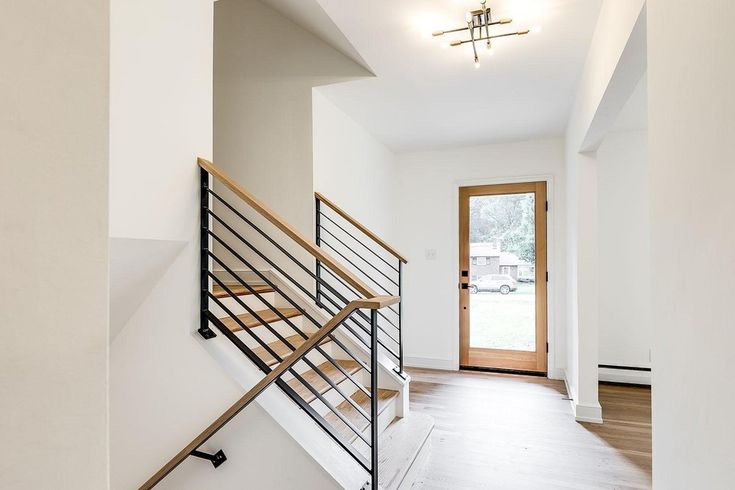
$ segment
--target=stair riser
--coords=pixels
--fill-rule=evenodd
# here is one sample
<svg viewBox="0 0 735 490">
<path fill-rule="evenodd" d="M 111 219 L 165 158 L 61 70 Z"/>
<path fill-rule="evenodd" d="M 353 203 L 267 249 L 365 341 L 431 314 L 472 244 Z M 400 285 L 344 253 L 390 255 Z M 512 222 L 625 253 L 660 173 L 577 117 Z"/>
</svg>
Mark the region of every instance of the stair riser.
<svg viewBox="0 0 735 490">
<path fill-rule="evenodd" d="M 331 389 L 322 395 L 325 399 L 335 407 L 344 401 L 344 399 L 336 390 L 329 388 Z M 346 379 L 336 385 L 348 396 L 352 396 L 358 388 L 352 382 Z M 310 404 L 319 414 L 323 416 L 330 412 L 329 408 L 319 400 L 315 400 Z M 359 382 L 360 378 L 353 376 L 354 379 Z"/>
<path fill-rule="evenodd" d="M 378 417 L 378 433 L 381 435 L 396 417 L 396 398 L 392 398 L 388 403 Z M 370 455 L 370 448 L 361 439 L 356 438 L 353 444 L 359 451 L 365 455 Z M 370 426 L 362 433 L 369 441 L 371 435 Z"/>
<path fill-rule="evenodd" d="M 320 352 L 312 350 L 307 357 L 315 366 L 328 361 Z M 247 346 L 253 349 L 261 347 L 261 345 L 251 338 L 246 338 L 246 334 L 243 332 L 238 332 L 238 337 L 242 339 Z M 311 369 L 305 362 L 300 362 L 295 365 L 294 370 L 298 373 L 302 373 Z M 321 347 L 328 355 L 330 351 L 329 347 L 331 343 L 328 343 L 321 346 Z M 290 379 L 288 373 L 283 376 L 284 380 Z M 273 368 L 277 366 L 277 364 L 273 364 L 269 367 Z"/>
<path fill-rule="evenodd" d="M 225 307 L 235 315 L 243 314 L 248 312 L 245 308 L 238 303 L 238 301 L 231 297 L 217 298 Z M 255 295 L 242 295 L 237 298 L 256 311 L 268 308 L 268 306 L 263 304 Z M 215 300 L 210 299 L 210 310 L 216 317 L 221 318 L 229 316 L 224 309 L 219 306 Z M 261 295 L 265 301 L 274 304 L 275 298 L 275 293 L 262 293 Z"/>
<path fill-rule="evenodd" d="M 275 342 L 279 340 L 267 327 L 261 325 L 248 330 L 258 337 L 266 343 Z M 277 332 L 284 337 L 288 337 L 297 334 L 297 333 L 290 325 L 283 321 L 279 321 L 275 322 L 269 323 L 269 327 Z M 253 346 L 257 345 L 248 333 L 244 331 L 237 331 L 236 335 L 247 342 L 245 344 L 252 345 L 248 342 L 253 342 Z M 302 325 L 301 317 L 294 317 L 287 319 L 298 328 L 301 329 Z M 308 330 L 306 333 L 309 334 Z"/>
</svg>

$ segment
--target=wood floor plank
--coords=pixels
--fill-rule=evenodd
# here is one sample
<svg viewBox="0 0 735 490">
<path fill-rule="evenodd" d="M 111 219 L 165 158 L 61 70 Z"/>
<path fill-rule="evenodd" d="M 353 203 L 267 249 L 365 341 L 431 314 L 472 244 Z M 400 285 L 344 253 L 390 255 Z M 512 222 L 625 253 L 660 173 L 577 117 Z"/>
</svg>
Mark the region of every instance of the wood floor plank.
<svg viewBox="0 0 735 490">
<path fill-rule="evenodd" d="M 412 489 L 420 490 L 541 489 L 651 489 L 651 453 L 650 390 L 643 388 L 600 385 L 604 424 L 581 424 L 574 421 L 563 382 L 534 377 L 470 372 L 455 372 L 408 369 L 411 379 L 411 410 L 431 415 L 436 421 L 429 460 Z"/>
</svg>

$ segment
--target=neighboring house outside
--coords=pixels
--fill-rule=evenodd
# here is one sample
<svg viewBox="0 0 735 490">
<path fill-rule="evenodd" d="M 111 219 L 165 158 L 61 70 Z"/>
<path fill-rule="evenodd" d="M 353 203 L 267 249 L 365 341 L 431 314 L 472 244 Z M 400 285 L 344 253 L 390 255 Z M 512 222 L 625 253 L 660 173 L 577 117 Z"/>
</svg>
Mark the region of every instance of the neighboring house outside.
<svg viewBox="0 0 735 490">
<path fill-rule="evenodd" d="M 530 281 L 534 279 L 535 273 L 535 268 L 534 264 L 523 261 L 514 254 L 506 252 L 501 252 L 495 243 L 470 243 L 470 271 L 471 281 L 474 281 L 485 275 L 494 274 L 503 274 L 508 275 L 517 280 L 524 281 Z"/>
</svg>

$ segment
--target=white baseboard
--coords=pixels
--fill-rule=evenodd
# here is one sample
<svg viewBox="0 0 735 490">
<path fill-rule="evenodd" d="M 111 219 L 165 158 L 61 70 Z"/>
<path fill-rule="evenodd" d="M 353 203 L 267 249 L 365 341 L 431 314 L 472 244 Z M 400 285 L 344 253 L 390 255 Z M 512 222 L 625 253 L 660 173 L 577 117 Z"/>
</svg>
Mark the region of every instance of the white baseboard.
<svg viewBox="0 0 735 490">
<path fill-rule="evenodd" d="M 583 404 L 579 404 L 573 401 L 573 405 L 572 406 L 576 422 L 583 422 L 599 424 L 603 423 L 601 406 L 599 404 L 593 404 L 587 405 Z"/>
<path fill-rule="evenodd" d="M 600 381 L 642 385 L 651 385 L 651 372 L 625 369 L 599 368 L 599 372 L 598 377 Z"/>
<path fill-rule="evenodd" d="M 404 357 L 404 365 L 408 367 L 454 371 L 458 371 L 458 366 L 456 366 L 454 361 L 450 360 L 418 357 Z"/>
<path fill-rule="evenodd" d="M 566 370 L 564 370 L 563 378 L 572 410 L 572 414 L 577 422 L 581 422 L 601 424 L 603 423 L 601 407 L 599 403 L 586 405 L 577 403 L 577 396 L 576 392 L 572 391 L 567 380 Z"/>
<path fill-rule="evenodd" d="M 566 383 L 565 370 L 562 368 L 557 368 L 555 369 L 549 369 L 547 374 L 547 378 L 555 380 L 564 380 Z"/>
</svg>

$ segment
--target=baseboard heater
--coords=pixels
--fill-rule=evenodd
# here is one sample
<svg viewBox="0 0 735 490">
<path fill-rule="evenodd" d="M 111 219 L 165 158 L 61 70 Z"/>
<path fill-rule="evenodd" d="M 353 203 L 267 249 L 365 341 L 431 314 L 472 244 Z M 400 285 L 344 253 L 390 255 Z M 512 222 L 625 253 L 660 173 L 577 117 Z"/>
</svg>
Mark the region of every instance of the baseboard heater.
<svg viewBox="0 0 735 490">
<path fill-rule="evenodd" d="M 600 369 L 598 377 L 601 382 L 651 386 L 651 368 L 632 366 L 625 366 L 605 364 L 599 364 L 598 367 Z"/>
</svg>

